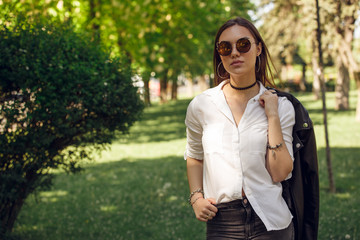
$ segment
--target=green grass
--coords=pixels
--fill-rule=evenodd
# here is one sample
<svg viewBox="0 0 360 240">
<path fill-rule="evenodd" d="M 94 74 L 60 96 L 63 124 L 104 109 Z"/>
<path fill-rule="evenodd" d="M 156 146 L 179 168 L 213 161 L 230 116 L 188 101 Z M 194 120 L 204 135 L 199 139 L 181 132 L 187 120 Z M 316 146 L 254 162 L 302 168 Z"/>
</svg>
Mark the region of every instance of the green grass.
<svg viewBox="0 0 360 240">
<path fill-rule="evenodd" d="M 120 136 L 118 141 L 113 143 L 110 150 L 105 152 L 93 162 L 85 164 L 85 171 L 76 175 L 68 175 L 62 172 L 56 173 L 52 190 L 29 196 L 14 228 L 14 236 L 20 239 L 32 240 L 97 239 L 103 240 L 122 239 L 170 239 L 199 240 L 205 238 L 205 225 L 195 219 L 192 209 L 187 205 L 188 189 L 186 174 L 186 163 L 183 159 L 185 144 L 185 129 L 184 122 L 186 107 L 191 99 L 186 99 L 164 105 L 156 105 L 146 109 L 143 119 L 133 127 L 129 136 Z M 332 195 L 328 191 L 328 179 L 325 156 L 324 131 L 322 121 L 321 102 L 313 100 L 311 94 L 297 95 L 307 108 L 315 124 L 319 161 L 321 198 L 319 239 L 325 240 L 334 239 L 360 239 L 360 180 L 360 124 L 355 121 L 355 109 L 338 112 L 329 110 L 328 114 L 332 160 L 337 193 Z M 327 96 L 329 109 L 333 106 L 334 94 L 330 92 Z M 351 106 L 355 106 L 355 92 L 352 92 Z"/>
</svg>

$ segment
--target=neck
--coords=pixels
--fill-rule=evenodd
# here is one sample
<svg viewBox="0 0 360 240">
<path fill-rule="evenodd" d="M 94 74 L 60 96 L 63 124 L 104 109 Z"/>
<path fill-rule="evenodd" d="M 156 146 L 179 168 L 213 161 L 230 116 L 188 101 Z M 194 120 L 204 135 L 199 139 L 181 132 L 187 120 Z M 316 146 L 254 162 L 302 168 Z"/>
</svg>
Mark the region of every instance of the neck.
<svg viewBox="0 0 360 240">
<path fill-rule="evenodd" d="M 228 80 L 230 84 L 226 84 L 226 88 L 227 88 L 226 92 L 228 92 L 230 98 L 230 96 L 237 98 L 246 100 L 258 94 L 260 88 L 260 84 L 256 84 L 257 82 L 255 76 L 254 78 L 250 78 L 245 81 L 244 79 L 237 79 L 231 78 Z M 232 87 L 241 88 L 241 90 L 239 90 Z"/>
<path fill-rule="evenodd" d="M 232 86 L 231 80 L 229 83 L 231 87 L 232 88 L 236 90 L 242 91 L 245 90 L 249 89 L 253 87 L 254 87 L 257 82 L 255 80 L 253 84 L 252 82 L 252 84 L 245 87 L 237 87 L 233 85 Z"/>
<path fill-rule="evenodd" d="M 256 79 L 255 74 L 252 76 L 240 77 L 234 76 L 230 76 L 230 80 L 229 80 L 232 86 L 236 88 L 241 88 L 239 89 L 247 90 L 248 87 L 251 88 L 250 86 L 256 82 Z M 243 89 L 244 88 L 246 89 Z"/>
</svg>

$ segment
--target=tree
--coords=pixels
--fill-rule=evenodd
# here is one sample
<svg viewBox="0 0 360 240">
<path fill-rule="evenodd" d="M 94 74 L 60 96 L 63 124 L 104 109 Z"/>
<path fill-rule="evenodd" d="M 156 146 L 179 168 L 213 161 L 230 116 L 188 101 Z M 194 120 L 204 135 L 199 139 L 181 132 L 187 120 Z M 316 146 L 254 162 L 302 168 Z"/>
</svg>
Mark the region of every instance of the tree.
<svg viewBox="0 0 360 240">
<path fill-rule="evenodd" d="M 324 60 L 332 58 L 336 65 L 338 71 L 338 75 L 336 87 L 336 109 L 349 109 L 349 88 L 350 76 L 352 75 L 356 82 L 358 87 L 358 101 L 356 119 L 360 121 L 360 64 L 354 56 L 353 44 L 355 25 L 356 20 L 359 16 L 360 0 L 333 0 L 331 1 L 319 1 L 322 26 L 321 24 L 322 34 Z M 314 87 L 316 96 L 320 96 L 319 91 L 320 87 L 315 70 L 318 69 L 317 62 L 317 51 L 315 51 L 316 39 L 316 31 L 313 17 L 315 8 L 313 1 L 309 0 L 293 1 L 281 1 L 263 0 L 262 3 L 268 6 L 271 2 L 273 9 L 264 15 L 265 19 L 264 29 L 271 29 L 270 32 L 273 40 L 269 43 L 279 49 L 285 49 L 289 48 L 290 43 L 297 45 L 300 44 L 293 39 L 299 39 L 299 36 L 303 36 L 303 39 L 311 39 L 308 42 L 309 49 L 314 49 L 307 54 L 312 55 L 312 61 L 314 73 Z M 270 28 L 270 25 L 275 27 Z"/>
<path fill-rule="evenodd" d="M 174 1 L 170 0 L 126 0 L 122 1 L 110 0 L 47 1 L 35 0 L 2 0 L 7 5 L 12 5 L 27 12 L 29 16 L 39 12 L 46 17 L 58 16 L 63 22 L 69 21 L 74 23 L 78 29 L 85 29 L 93 33 L 93 38 L 112 48 L 113 54 L 125 54 L 131 62 L 134 73 L 142 76 L 145 84 L 145 96 L 146 104 L 150 104 L 148 85 L 149 74 L 161 80 L 162 89 L 161 90 L 163 101 L 167 100 L 168 83 L 172 83 L 172 98 L 176 99 L 177 83 L 178 75 L 185 74 L 191 78 L 212 73 L 212 62 L 213 40 L 219 25 L 235 15 L 249 18 L 247 11 L 255 7 L 249 0 L 211 0 L 207 1 L 195 0 Z"/>
<path fill-rule="evenodd" d="M 325 133 L 326 151 L 326 156 L 328 171 L 329 182 L 330 192 L 334 194 L 336 190 L 333 175 L 331 157 L 329 141 L 328 132 L 327 115 L 326 98 L 325 94 L 326 94 L 325 84 L 323 72 L 323 63 L 322 44 L 322 40 L 321 27 L 320 18 L 319 1 L 315 0 L 316 13 L 317 29 L 317 40 L 318 60 L 318 64 L 319 68 L 317 70 L 317 74 L 319 78 L 321 83 L 322 101 L 323 120 Z"/>
<path fill-rule="evenodd" d="M 229 18 L 232 14 L 236 14 L 248 17 L 246 11 L 252 7 L 248 0 L 238 1 L 217 1 L 219 0 L 205 1 L 196 0 L 194 1 L 180 1 L 160 0 L 155 3 L 152 1 L 142 1 L 136 0 L 131 2 L 127 1 L 119 2 L 113 2 L 111 7 L 112 25 L 119 29 L 117 37 L 124 43 L 123 47 L 129 51 L 134 64 L 138 67 L 139 72 L 145 76 L 144 79 L 148 79 L 149 73 L 153 72 L 160 79 L 161 85 L 161 100 L 166 102 L 167 98 L 168 83 L 172 83 L 172 98 L 176 99 L 177 83 L 177 78 L 179 74 L 186 73 L 193 77 L 212 72 L 212 63 L 213 39 L 220 24 Z"/>
<path fill-rule="evenodd" d="M 263 0 L 261 4 L 261 8 L 272 6 L 272 9 L 262 16 L 263 24 L 260 30 L 262 31 L 272 56 L 274 57 L 274 63 L 276 67 L 282 71 L 286 68 L 287 65 L 293 64 L 295 56 L 297 53 L 301 42 L 304 42 L 305 38 L 304 29 L 304 25 L 303 23 L 304 19 L 309 17 L 303 13 L 302 6 L 298 1 L 293 0 L 289 1 L 279 1 Z M 271 32 L 267 30 L 271 28 Z M 305 59 L 305 56 L 300 57 Z M 279 80 L 285 80 L 284 78 Z"/>
<path fill-rule="evenodd" d="M 325 83 L 323 72 L 324 61 L 323 60 L 324 50 L 323 43 L 324 41 L 327 46 L 329 37 L 329 32 L 325 32 L 327 39 L 323 41 L 323 31 L 324 24 L 321 24 L 320 15 L 320 9 L 318 5 L 318 1 L 309 0 L 293 1 L 274 1 L 264 0 L 263 4 L 273 4 L 273 9 L 266 15 L 266 19 L 270 19 L 273 22 L 267 22 L 263 29 L 270 29 L 268 24 L 275 26 L 268 35 L 270 35 L 273 42 L 281 51 L 278 51 L 278 55 L 285 54 L 281 56 L 290 58 L 295 55 L 295 51 L 300 44 L 293 40 L 299 37 L 302 39 L 307 39 L 313 51 L 312 56 L 313 71 L 316 78 L 319 82 L 315 82 L 321 90 L 323 118 L 324 124 L 326 148 L 326 157 L 328 169 L 330 191 L 335 193 L 335 186 L 333 176 L 327 124 L 327 115 Z M 280 42 L 280 44 L 276 44 L 275 41 Z M 274 23 L 279 21 L 279 24 Z M 290 28 L 287 26 L 293 26 Z M 316 92 L 319 96 L 321 95 Z"/>
<path fill-rule="evenodd" d="M 13 18 L 0 27 L 0 183 L 0 238 L 10 232 L 27 195 L 41 188 L 51 186 L 51 169 L 62 168 L 69 172 L 76 172 L 81 169 L 79 164 L 81 160 L 92 159 L 92 152 L 104 149 L 116 137 L 118 132 L 125 133 L 139 116 L 143 106 L 131 79 L 130 67 L 121 58 L 110 58 L 106 51 L 83 34 L 75 33 L 72 27 L 62 23 L 55 24 L 25 23 L 28 19 L 17 22 Z"/>
<path fill-rule="evenodd" d="M 331 3 L 332 8 L 328 11 L 329 19 L 335 26 L 331 28 L 334 37 L 335 53 L 337 57 L 338 79 L 336 86 L 336 109 L 349 109 L 349 101 L 350 79 L 349 72 L 351 72 L 357 84 L 358 94 L 358 104 L 356 110 L 356 119 L 360 122 L 360 64 L 355 59 L 353 51 L 353 43 L 355 27 L 355 22 L 359 16 L 360 6 L 360 0 L 347 0 L 337 1 L 333 0 Z"/>
</svg>

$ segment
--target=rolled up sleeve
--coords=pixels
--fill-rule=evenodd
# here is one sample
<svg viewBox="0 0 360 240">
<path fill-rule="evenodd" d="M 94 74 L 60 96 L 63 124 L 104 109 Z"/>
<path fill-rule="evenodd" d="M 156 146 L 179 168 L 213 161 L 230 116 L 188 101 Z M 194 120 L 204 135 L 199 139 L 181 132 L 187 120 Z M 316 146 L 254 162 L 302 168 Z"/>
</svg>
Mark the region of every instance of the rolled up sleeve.
<svg viewBox="0 0 360 240">
<path fill-rule="evenodd" d="M 203 160 L 202 134 L 203 130 L 202 131 L 202 126 L 199 119 L 199 114 L 196 110 L 196 97 L 195 99 L 191 101 L 189 105 L 187 110 L 185 122 L 186 126 L 187 139 L 186 150 L 184 154 L 184 159 L 186 160 L 188 156 L 189 157 L 199 160 Z"/>
</svg>

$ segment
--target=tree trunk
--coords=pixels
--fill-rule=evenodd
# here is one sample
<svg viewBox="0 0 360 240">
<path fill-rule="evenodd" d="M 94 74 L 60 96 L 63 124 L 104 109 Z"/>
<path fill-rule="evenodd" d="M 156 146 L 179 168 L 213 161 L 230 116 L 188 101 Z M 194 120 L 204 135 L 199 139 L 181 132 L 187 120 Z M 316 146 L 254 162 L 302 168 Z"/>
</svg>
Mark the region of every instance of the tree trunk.
<svg viewBox="0 0 360 240">
<path fill-rule="evenodd" d="M 2 206 L 1 209 L 0 216 L 1 220 L 0 233 L 0 237 L 7 234 L 11 233 L 14 226 L 16 220 L 24 203 L 24 198 L 18 198 L 18 199 L 12 202 L 11 202 L 6 206 Z"/>
<path fill-rule="evenodd" d="M 340 55 L 338 55 L 336 61 L 337 70 L 338 74 L 336 82 L 335 91 L 335 98 L 336 96 L 335 103 L 335 110 L 348 110 L 349 108 L 349 101 L 350 81 L 350 77 L 348 69 L 344 64 Z"/>
<path fill-rule="evenodd" d="M 171 99 L 173 100 L 177 100 L 177 92 L 178 88 L 177 79 L 176 75 L 173 81 L 172 80 L 171 93 Z"/>
<path fill-rule="evenodd" d="M 325 94 L 326 94 L 325 84 L 323 72 L 323 62 L 322 51 L 321 32 L 321 28 L 319 12 L 319 4 L 318 0 L 315 0 L 316 5 L 316 9 L 317 31 L 317 35 L 316 33 L 317 39 L 318 60 L 319 68 L 317 69 L 317 73 L 319 77 L 321 84 L 322 99 L 323 115 L 323 119 L 325 134 L 326 152 L 327 168 L 328 170 L 329 186 L 331 194 L 336 192 L 335 183 L 333 175 L 330 147 L 329 140 L 328 132 L 327 115 L 326 98 Z"/>
<path fill-rule="evenodd" d="M 321 85 L 319 76 L 317 73 L 317 69 L 319 69 L 318 56 L 316 49 L 316 30 L 314 31 L 315 35 L 313 38 L 312 45 L 313 50 L 312 59 L 313 78 L 312 93 L 313 91 L 314 98 L 315 100 L 319 100 L 320 99 Z"/>
<path fill-rule="evenodd" d="M 92 29 L 93 41 L 98 42 L 100 42 L 100 26 L 98 22 L 98 18 L 100 15 L 99 9 L 100 5 L 98 1 L 99 0 L 90 0 L 89 2 L 90 8 L 89 13 L 90 11 L 90 20 L 92 23 Z"/>
<path fill-rule="evenodd" d="M 170 70 L 166 69 L 163 74 L 163 75 L 160 79 L 160 102 L 162 103 L 166 103 L 167 101 L 167 93 L 168 77 L 168 71 Z"/>
<path fill-rule="evenodd" d="M 143 74 L 144 90 L 144 102 L 146 106 L 150 106 L 151 104 L 150 93 L 150 89 L 149 85 L 150 81 L 150 74 Z"/>
<path fill-rule="evenodd" d="M 344 65 L 348 70 L 350 70 L 354 77 L 357 85 L 358 93 L 358 101 L 356 111 L 356 120 L 360 122 L 360 106 L 359 102 L 360 96 L 359 97 L 360 89 L 360 78 L 359 74 L 360 70 L 360 66 L 354 57 L 354 54 L 352 50 L 352 45 L 354 37 L 354 30 L 357 28 L 355 23 L 358 18 L 360 9 L 359 0 L 353 0 L 351 1 L 334 1 L 336 13 L 333 17 L 334 21 L 333 22 L 336 32 L 339 44 L 337 44 L 337 52 L 341 57 Z"/>
<path fill-rule="evenodd" d="M 354 72 L 353 74 L 356 82 L 357 90 L 357 99 L 356 116 L 356 121 L 360 122 L 360 72 Z"/>
<path fill-rule="evenodd" d="M 300 82 L 299 85 L 301 91 L 306 91 L 306 65 L 304 62 L 302 65 L 302 77 Z"/>
</svg>

